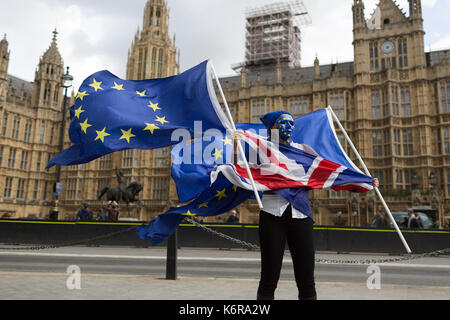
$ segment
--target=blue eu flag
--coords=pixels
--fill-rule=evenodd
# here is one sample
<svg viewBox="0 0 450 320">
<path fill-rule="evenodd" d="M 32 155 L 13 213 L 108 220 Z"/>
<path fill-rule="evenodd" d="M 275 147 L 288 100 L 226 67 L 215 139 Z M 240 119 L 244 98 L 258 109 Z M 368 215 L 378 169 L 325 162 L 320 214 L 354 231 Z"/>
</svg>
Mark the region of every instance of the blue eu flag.
<svg viewBox="0 0 450 320">
<path fill-rule="evenodd" d="M 172 133 L 178 129 L 186 129 L 193 135 L 195 121 L 201 121 L 203 130 L 214 129 L 223 130 L 230 125 L 217 100 L 212 80 L 212 72 L 210 62 L 206 61 L 179 75 L 167 78 L 138 81 L 127 81 L 119 78 L 107 71 L 100 71 L 88 77 L 82 84 L 76 97 L 74 106 L 70 109 L 71 121 L 69 131 L 69 136 L 74 145 L 52 158 L 48 164 L 47 169 L 55 165 L 73 165 L 85 163 L 115 151 L 127 149 L 150 149 L 163 147 L 175 144 L 179 142 L 172 139 Z"/>
<path fill-rule="evenodd" d="M 171 175 L 176 185 L 179 202 L 184 203 L 190 201 L 198 196 L 202 192 L 210 186 L 210 172 L 219 165 L 232 162 L 233 144 L 229 132 L 223 132 L 217 131 L 214 136 L 208 136 L 178 144 L 172 148 L 171 153 L 172 162 L 171 171 Z"/>
<path fill-rule="evenodd" d="M 160 215 L 154 220 L 147 225 L 140 226 L 136 231 L 140 239 L 147 240 L 151 239 L 152 246 L 154 246 L 160 243 L 171 235 L 186 216 L 190 217 L 195 216 L 213 216 L 225 213 L 247 200 L 254 197 L 254 192 L 236 187 L 230 182 L 220 173 L 218 179 L 208 188 L 201 193 L 197 198 L 187 205 L 173 208 L 165 213 Z"/>
</svg>

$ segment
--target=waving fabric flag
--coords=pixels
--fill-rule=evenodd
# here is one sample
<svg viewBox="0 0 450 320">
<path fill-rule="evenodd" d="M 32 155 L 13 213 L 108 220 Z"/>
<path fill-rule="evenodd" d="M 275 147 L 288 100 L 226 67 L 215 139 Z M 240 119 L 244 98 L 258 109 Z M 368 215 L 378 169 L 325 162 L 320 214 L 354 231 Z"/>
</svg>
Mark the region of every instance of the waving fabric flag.
<svg viewBox="0 0 450 320">
<path fill-rule="evenodd" d="M 290 145 L 276 144 L 265 138 L 247 131 L 243 131 L 240 135 L 241 139 L 248 147 L 250 151 L 246 156 L 249 161 L 250 170 L 258 191 L 269 191 L 290 188 L 332 189 L 336 191 L 344 190 L 363 193 L 373 189 L 373 179 L 351 168 L 346 167 L 323 158 L 306 146 L 294 143 Z M 211 172 L 211 182 L 216 181 L 220 172 L 235 185 L 252 191 L 251 183 L 247 172 L 242 161 L 235 164 L 226 164 L 219 166 L 215 171 Z M 252 161 L 253 157 L 258 161 Z"/>
<path fill-rule="evenodd" d="M 217 101 L 211 75 L 212 75 L 210 63 L 206 61 L 179 75 L 167 78 L 138 81 L 127 81 L 119 78 L 107 71 L 98 72 L 90 76 L 83 82 L 75 99 L 75 105 L 70 108 L 71 121 L 69 131 L 69 136 L 74 145 L 54 157 L 46 167 L 49 168 L 56 164 L 63 165 L 74 165 L 88 162 L 112 152 L 127 149 L 150 149 L 168 146 L 180 142 L 172 140 L 172 133 L 177 129 L 186 129 L 193 134 L 195 121 L 202 121 L 202 131 L 214 128 L 222 130 L 231 126 Z"/>
<path fill-rule="evenodd" d="M 233 146 L 231 137 L 224 132 L 219 131 L 209 139 L 201 138 L 191 142 L 189 141 L 178 144 L 172 148 L 171 155 L 172 160 L 171 175 L 176 184 L 178 197 L 180 202 L 184 203 L 192 200 L 210 186 L 210 172 L 219 165 L 226 163 L 230 163 L 232 158 Z"/>
<path fill-rule="evenodd" d="M 353 163 L 344 150 L 341 145 L 335 130 L 330 110 L 326 109 L 320 109 L 295 119 L 295 130 L 292 139 L 293 143 L 306 144 L 310 146 L 323 158 L 346 167 L 353 169 L 356 171 L 361 172 L 359 168 Z M 177 187 L 178 195 L 180 202 L 186 202 L 191 200 L 198 196 L 201 192 L 210 186 L 210 178 L 209 174 L 218 163 L 199 163 L 174 161 L 172 167 L 172 177 Z M 238 130 L 246 130 L 257 134 L 261 136 L 267 136 L 267 130 L 263 124 L 247 124 L 244 123 L 235 125 Z M 184 148 L 180 146 L 179 148 L 174 148 L 172 152 L 172 160 L 187 156 L 182 153 L 190 153 L 193 160 L 195 153 L 201 152 L 201 148 Z M 222 147 L 218 146 L 218 150 L 230 150 L 226 148 L 231 147 L 230 137 L 223 131 L 222 136 L 218 141 L 223 143 Z M 201 144 L 202 142 L 205 148 L 209 142 L 200 139 L 195 142 Z M 224 151 L 227 155 L 229 155 L 229 151 Z"/>
<path fill-rule="evenodd" d="M 171 209 L 167 212 L 158 216 L 155 220 L 151 221 L 148 225 L 138 227 L 137 232 L 140 239 L 147 240 L 151 239 L 153 246 L 160 243 L 172 234 L 181 222 L 187 216 L 215 216 L 229 211 L 243 202 L 255 196 L 253 191 L 245 190 L 241 189 L 234 185 L 221 175 L 218 175 L 218 179 L 211 186 L 201 193 L 199 197 L 187 205 Z"/>
<path fill-rule="evenodd" d="M 362 193 L 373 189 L 373 179 L 351 168 L 330 161 L 312 153 L 314 151 L 301 145 L 275 145 L 264 137 L 245 131 L 240 135 L 245 145 L 244 149 L 250 151 L 246 155 L 258 191 L 272 191 L 287 199 L 295 207 L 308 216 L 312 216 L 308 203 L 308 191 L 312 189 L 322 189 L 345 190 Z M 206 188 L 197 198 L 188 205 L 170 210 L 159 216 L 147 226 L 141 226 L 138 230 L 139 237 L 146 240 L 151 238 L 153 245 L 160 243 L 174 231 L 185 216 L 214 216 L 225 212 L 254 196 L 252 187 L 248 175 L 241 162 L 235 164 L 229 163 L 217 165 L 212 168 L 204 166 L 205 172 L 209 172 L 211 186 Z M 253 163 L 252 158 L 257 159 Z"/>
</svg>

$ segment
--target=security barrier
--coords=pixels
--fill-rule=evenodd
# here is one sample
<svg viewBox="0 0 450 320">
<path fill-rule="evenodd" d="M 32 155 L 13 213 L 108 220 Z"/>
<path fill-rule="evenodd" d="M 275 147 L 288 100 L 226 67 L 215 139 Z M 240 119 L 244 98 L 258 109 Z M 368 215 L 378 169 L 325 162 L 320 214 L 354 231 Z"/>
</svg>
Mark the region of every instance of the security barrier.
<svg viewBox="0 0 450 320">
<path fill-rule="evenodd" d="M 85 242 L 88 245 L 123 246 L 146 247 L 151 246 L 151 242 L 139 239 L 134 231 L 129 231 L 130 227 L 142 225 L 144 222 L 90 222 L 22 220 L 2 219 L 0 223 L 0 243 L 12 245 L 53 245 Z M 316 251 L 345 252 L 378 253 L 401 254 L 406 252 L 395 231 L 390 229 L 315 226 L 314 231 Z M 243 248 L 240 244 L 220 237 L 213 233 L 207 232 L 192 224 L 181 224 L 178 230 L 178 247 L 207 248 L 219 248 L 224 249 Z M 404 229 L 402 233 L 414 253 L 421 253 L 450 248 L 450 230 L 408 230 Z M 251 225 L 203 224 L 208 228 L 248 243 L 258 245 L 258 225 Z M 102 235 L 107 235 L 115 232 L 114 236 L 101 238 Z M 166 241 L 159 245 L 166 246 Z M 97 240 L 88 241 L 93 238 Z"/>
</svg>

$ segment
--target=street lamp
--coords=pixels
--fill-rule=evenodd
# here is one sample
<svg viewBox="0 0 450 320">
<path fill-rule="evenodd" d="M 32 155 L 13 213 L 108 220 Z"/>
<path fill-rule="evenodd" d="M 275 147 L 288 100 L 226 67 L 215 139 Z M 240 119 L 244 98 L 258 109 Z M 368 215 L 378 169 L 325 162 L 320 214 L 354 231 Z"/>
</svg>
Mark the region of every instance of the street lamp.
<svg viewBox="0 0 450 320">
<path fill-rule="evenodd" d="M 64 89 L 64 98 L 63 102 L 61 122 L 59 142 L 59 153 L 63 152 L 64 135 L 65 131 L 65 118 L 67 106 L 67 93 L 69 88 L 72 87 L 73 76 L 69 74 L 69 67 L 66 68 L 66 73 L 62 75 L 61 80 L 61 85 Z M 58 207 L 58 203 L 59 193 L 61 190 L 62 185 L 60 181 L 61 179 L 61 166 L 57 164 L 56 171 L 56 182 L 54 188 L 55 201 L 55 205 L 51 214 L 50 219 L 53 220 L 57 220 L 59 211 Z"/>
</svg>

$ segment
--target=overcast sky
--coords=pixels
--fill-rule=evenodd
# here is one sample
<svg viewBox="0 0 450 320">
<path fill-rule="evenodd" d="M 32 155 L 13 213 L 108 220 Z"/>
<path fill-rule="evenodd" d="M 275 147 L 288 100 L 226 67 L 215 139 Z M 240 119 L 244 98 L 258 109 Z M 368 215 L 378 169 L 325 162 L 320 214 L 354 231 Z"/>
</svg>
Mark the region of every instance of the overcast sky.
<svg viewBox="0 0 450 320">
<path fill-rule="evenodd" d="M 137 28 L 142 26 L 143 13 L 146 0 L 0 0 L 0 37 L 6 32 L 11 53 L 8 73 L 29 81 L 34 81 L 34 72 L 41 56 L 50 45 L 54 27 L 58 30 L 58 46 L 66 66 L 70 66 L 71 73 L 75 76 L 74 89 L 77 90 L 82 81 L 92 73 L 106 69 L 124 79 L 126 70 L 127 54 Z M 244 60 L 245 24 L 245 9 L 262 4 L 262 0 L 167 0 L 170 11 L 170 35 L 176 34 L 176 45 L 181 51 L 181 70 L 183 71 L 209 58 L 214 64 L 219 76 L 234 74 L 230 65 Z M 302 51 L 302 66 L 312 66 L 316 53 L 322 65 L 337 62 L 353 61 L 352 32 L 352 0 L 304 0 L 312 20 L 312 25 L 303 30 Z M 450 8 L 450 0 L 422 0 L 424 15 L 425 43 L 426 51 L 450 48 L 450 26 L 448 19 Z M 369 19 L 379 0 L 364 0 L 366 12 L 366 19 Z M 400 7 L 408 14 L 408 0 L 396 0 Z"/>
</svg>

